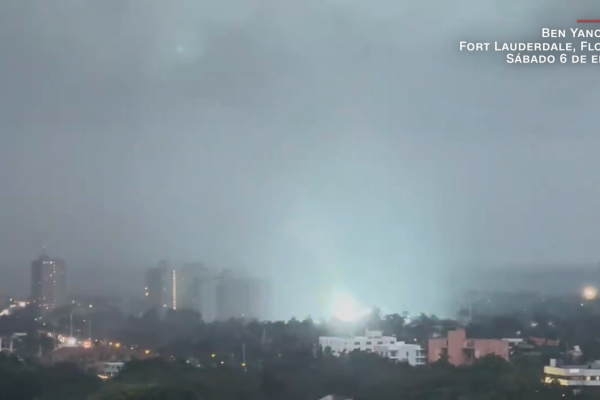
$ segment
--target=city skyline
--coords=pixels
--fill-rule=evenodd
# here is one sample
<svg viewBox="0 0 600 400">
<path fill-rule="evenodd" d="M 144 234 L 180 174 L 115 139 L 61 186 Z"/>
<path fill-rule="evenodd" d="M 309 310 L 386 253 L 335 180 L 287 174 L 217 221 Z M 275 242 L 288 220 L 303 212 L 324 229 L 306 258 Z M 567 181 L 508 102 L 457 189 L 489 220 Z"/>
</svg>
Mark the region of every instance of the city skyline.
<svg viewBox="0 0 600 400">
<path fill-rule="evenodd" d="M 490 1 L 465 0 L 459 12 L 450 2 L 410 4 L 386 0 L 334 2 L 259 3 L 228 0 L 213 6 L 198 1 L 169 2 L 150 0 L 152 6 L 139 2 L 78 2 L 77 7 L 49 2 L 12 1 L 0 7 L 1 82 L 0 105 L 0 267 L 10 275 L 1 279 L 9 289 L 27 286 L 29 261 L 44 243 L 70 263 L 70 280 L 93 288 L 102 276 L 122 268 L 118 291 L 125 291 L 129 276 L 165 257 L 177 264 L 197 260 L 247 268 L 273 282 L 274 315 L 301 317 L 327 308 L 330 292 L 348 292 L 359 301 L 391 309 L 399 305 L 430 312 L 445 311 L 447 294 L 446 275 L 470 265 L 489 270 L 494 266 L 599 263 L 600 177 L 597 154 L 600 138 L 595 132 L 595 92 L 581 83 L 597 79 L 592 65 L 507 65 L 504 53 L 460 53 L 459 41 L 522 42 L 539 39 L 543 28 L 568 29 L 589 9 L 585 3 L 515 3 L 503 8 Z M 419 24 L 416 15 L 427 15 L 428 23 Z"/>
<path fill-rule="evenodd" d="M 535 291 L 545 294 L 555 294 L 559 293 L 577 295 L 587 286 L 600 286 L 600 269 L 597 264 L 579 265 L 554 265 L 545 266 L 546 273 L 540 275 L 540 266 L 524 265 L 491 269 L 466 268 L 461 271 L 462 279 L 446 294 L 447 304 L 455 304 L 461 300 L 465 290 L 475 284 L 481 290 L 500 292 L 513 291 Z M 123 269 L 116 267 L 112 269 L 68 269 L 70 278 L 75 273 L 76 280 L 85 284 L 66 286 L 68 296 L 91 295 L 143 299 L 145 276 L 150 267 L 142 266 L 136 269 Z M 297 315 L 269 314 L 277 318 L 287 318 L 291 316 L 311 316 L 319 318 L 337 314 L 333 303 L 342 296 L 355 297 L 351 292 L 330 292 L 325 307 L 318 311 L 310 311 Z M 22 280 L 21 285 L 7 285 L 0 288 L 0 293 L 9 294 L 14 297 L 27 298 L 31 295 L 31 272 L 26 280 Z M 409 309 L 420 312 L 431 312 L 420 308 L 414 309 L 405 305 L 387 306 L 378 304 L 367 298 L 358 298 L 363 307 L 373 306 L 388 311 L 398 307 L 404 310 Z M 174 269 L 181 270 L 191 266 L 207 269 L 207 262 L 183 262 Z M 212 306 L 210 311 L 204 310 L 204 314 L 210 320 L 216 319 L 218 314 L 216 306 Z M 444 311 L 433 310 L 431 313 L 443 315 L 452 315 Z M 213 268 L 214 271 L 225 271 L 230 268 Z M 275 300 L 269 288 L 271 305 Z M 451 279 L 454 272 L 450 272 L 444 279 Z M 131 282 L 142 282 L 132 289 Z M 257 276 L 260 280 L 269 281 L 263 276 Z M 42 258 L 48 249 L 44 248 L 42 252 Z M 518 276 L 517 283 L 513 280 Z M 239 268 L 240 273 L 245 269 Z"/>
</svg>

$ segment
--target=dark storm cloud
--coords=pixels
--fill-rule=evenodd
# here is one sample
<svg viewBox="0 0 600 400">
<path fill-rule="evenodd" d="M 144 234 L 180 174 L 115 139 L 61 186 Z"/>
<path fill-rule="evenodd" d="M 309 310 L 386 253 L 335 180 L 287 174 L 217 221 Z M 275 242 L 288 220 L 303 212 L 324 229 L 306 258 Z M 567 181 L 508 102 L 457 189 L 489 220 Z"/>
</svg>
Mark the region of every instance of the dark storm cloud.
<svg viewBox="0 0 600 400">
<path fill-rule="evenodd" d="M 0 261 L 7 269 L 24 268 L 45 241 L 74 268 L 141 268 L 166 257 L 176 262 L 196 260 L 246 266 L 273 279 L 278 315 L 316 313 L 327 292 L 336 286 L 353 293 L 359 300 L 390 309 L 436 309 L 443 295 L 445 273 L 459 266 L 595 261 L 599 196 L 597 150 L 600 140 L 594 130 L 597 72 L 590 67 L 508 66 L 500 54 L 459 54 L 459 40 L 539 40 L 541 27 L 572 27 L 576 18 L 598 18 L 600 9 L 591 2 L 502 2 L 278 1 L 22 1 L 0 3 Z M 14 279 L 24 288 L 26 273 Z"/>
</svg>

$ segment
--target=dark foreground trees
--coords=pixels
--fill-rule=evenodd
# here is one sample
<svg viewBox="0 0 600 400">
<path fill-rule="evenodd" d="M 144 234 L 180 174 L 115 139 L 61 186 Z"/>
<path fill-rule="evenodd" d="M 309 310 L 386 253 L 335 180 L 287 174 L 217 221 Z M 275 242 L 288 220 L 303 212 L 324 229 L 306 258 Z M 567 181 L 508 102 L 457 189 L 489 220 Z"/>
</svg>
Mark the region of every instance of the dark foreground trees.
<svg viewBox="0 0 600 400">
<path fill-rule="evenodd" d="M 47 400 L 62 399 L 116 400 L 120 399 L 225 400 L 318 399 L 332 393 L 343 395 L 357 400 L 536 400 L 573 399 L 574 395 L 563 388 L 546 386 L 541 383 L 541 370 L 538 365 L 525 362 L 508 363 L 496 357 L 484 357 L 468 367 L 455 367 L 443 362 L 417 368 L 402 364 L 394 364 L 373 354 L 352 353 L 340 358 L 319 354 L 315 357 L 311 347 L 280 355 L 263 365 L 245 369 L 235 365 L 219 364 L 196 368 L 185 362 L 156 359 L 128 363 L 118 377 L 103 382 L 66 364 L 49 367 L 28 364 L 11 357 L 0 356 L 0 399 Z M 595 398 L 579 396 L 579 400 Z"/>
<path fill-rule="evenodd" d="M 21 400 L 74 400 L 85 399 L 93 393 L 101 389 L 102 383 L 99 378 L 84 373 L 75 366 L 70 364 L 59 364 L 52 367 L 30 364 L 8 355 L 0 354 L 0 399 Z"/>
</svg>

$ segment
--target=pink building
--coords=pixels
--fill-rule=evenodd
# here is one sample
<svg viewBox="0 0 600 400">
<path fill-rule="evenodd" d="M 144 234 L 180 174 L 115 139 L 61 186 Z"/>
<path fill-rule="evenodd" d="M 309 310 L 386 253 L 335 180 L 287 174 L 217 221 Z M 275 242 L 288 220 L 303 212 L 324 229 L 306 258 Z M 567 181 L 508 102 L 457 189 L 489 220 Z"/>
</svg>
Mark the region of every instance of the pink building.
<svg viewBox="0 0 600 400">
<path fill-rule="evenodd" d="M 428 349 L 428 359 L 430 363 L 439 360 L 442 354 L 446 353 L 450 363 L 457 366 L 462 365 L 469 364 L 477 358 L 492 354 L 503 358 L 509 360 L 509 342 L 504 340 L 496 339 L 467 339 L 465 330 L 457 330 L 448 332 L 448 338 L 438 338 L 429 340 Z"/>
</svg>

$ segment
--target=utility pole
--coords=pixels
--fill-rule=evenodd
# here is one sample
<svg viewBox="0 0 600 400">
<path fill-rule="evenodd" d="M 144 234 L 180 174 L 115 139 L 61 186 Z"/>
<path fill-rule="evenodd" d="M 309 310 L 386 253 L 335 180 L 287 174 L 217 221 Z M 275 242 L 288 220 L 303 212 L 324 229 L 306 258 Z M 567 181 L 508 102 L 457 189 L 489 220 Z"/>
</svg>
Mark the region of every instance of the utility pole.
<svg viewBox="0 0 600 400">
<path fill-rule="evenodd" d="M 74 337 L 73 336 L 73 314 L 71 310 L 70 317 L 70 338 Z"/>
<path fill-rule="evenodd" d="M 90 316 L 89 323 L 89 338 L 90 340 L 94 339 L 92 337 L 92 320 Z"/>
</svg>

